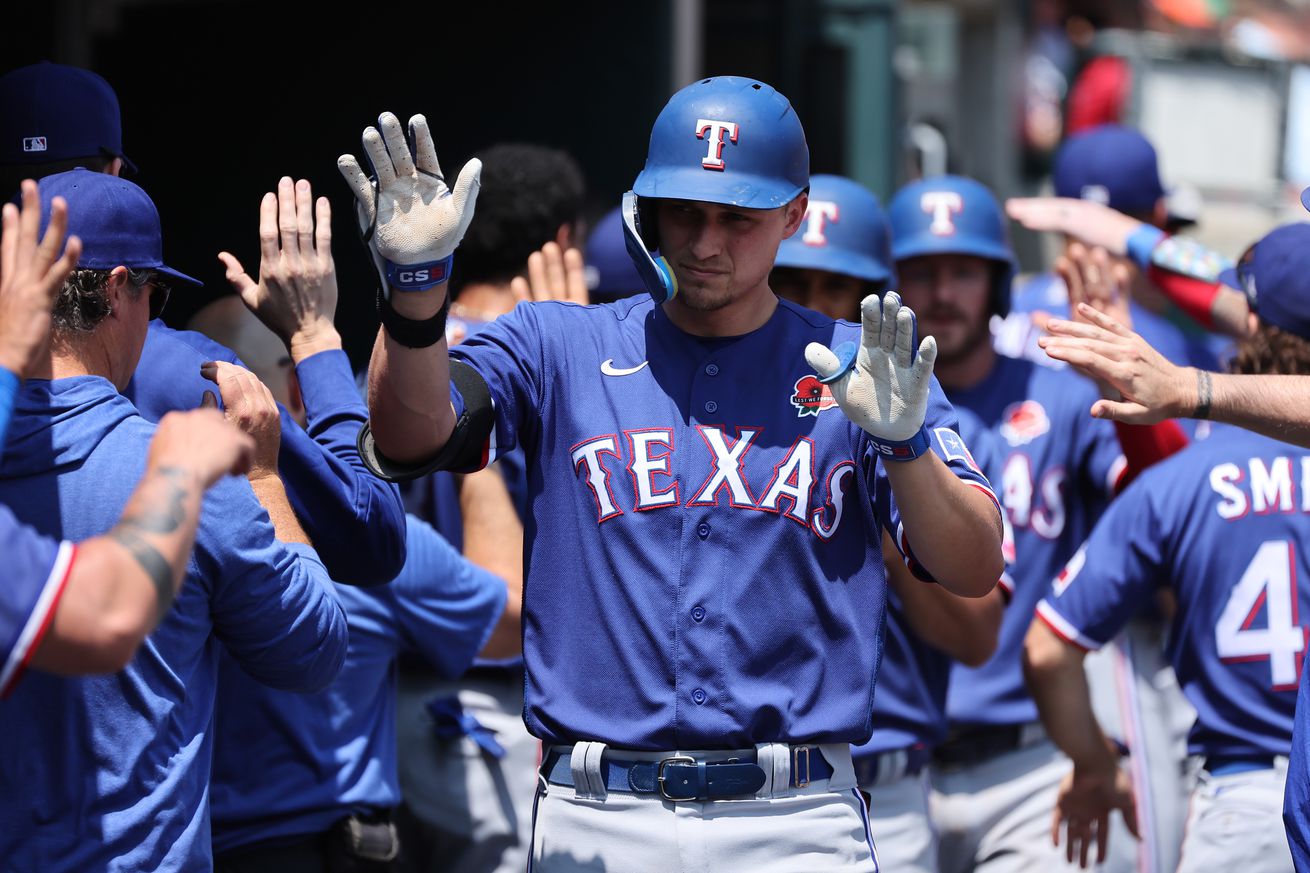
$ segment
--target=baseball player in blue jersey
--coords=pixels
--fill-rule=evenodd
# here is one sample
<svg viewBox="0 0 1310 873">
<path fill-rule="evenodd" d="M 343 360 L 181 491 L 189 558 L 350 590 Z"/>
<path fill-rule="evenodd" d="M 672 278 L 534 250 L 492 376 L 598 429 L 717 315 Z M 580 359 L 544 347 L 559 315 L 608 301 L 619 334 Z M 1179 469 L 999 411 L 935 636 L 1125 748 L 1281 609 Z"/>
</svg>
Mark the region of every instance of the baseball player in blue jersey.
<svg viewBox="0 0 1310 873">
<path fill-rule="evenodd" d="M 1092 843 L 1104 851 L 1107 818 L 1115 808 L 1132 817 L 1133 796 L 1089 708 L 1080 670 L 1084 653 L 1106 643 L 1162 584 L 1174 589 L 1178 605 L 1168 651 L 1185 693 L 1198 712 L 1189 739 L 1189 752 L 1200 759 L 1201 771 L 1192 798 L 1179 869 L 1185 872 L 1222 869 L 1290 871 L 1293 867 L 1280 817 L 1292 731 L 1294 701 L 1308 637 L 1298 618 L 1303 601 L 1310 608 L 1309 565 L 1301 554 L 1307 508 L 1302 479 L 1310 468 L 1310 454 L 1288 444 L 1219 424 L 1211 436 L 1146 473 L 1110 507 L 1084 548 L 1074 556 L 1040 604 L 1027 643 L 1026 665 L 1048 730 L 1076 764 L 1062 788 L 1052 833 L 1085 861 Z M 1259 325 L 1239 346 L 1231 369 L 1244 374 L 1303 374 L 1310 371 L 1310 224 L 1278 227 L 1254 245 L 1249 260 L 1237 267 Z"/>
<path fill-rule="evenodd" d="M 927 764 L 933 748 L 947 737 L 946 697 L 952 659 L 978 667 L 994 653 L 1003 607 L 1000 588 L 984 599 L 957 598 L 936 586 L 922 586 L 898 560 L 886 563 L 889 583 L 883 657 L 873 714 L 873 736 L 853 751 L 857 781 L 869 800 L 870 824 L 882 868 L 899 871 L 936 871 L 938 842 L 929 816 Z M 890 229 L 875 195 L 855 181 L 837 176 L 813 175 L 803 229 L 782 242 L 769 283 L 781 296 L 836 318 L 858 318 L 860 299 L 892 282 Z M 974 414 L 957 408 L 961 435 L 983 473 L 1000 473 L 995 438 Z"/>
<path fill-rule="evenodd" d="M 478 467 L 503 450 L 522 444 L 530 465 L 524 615 L 527 725 L 547 746 L 535 813 L 533 870 L 876 869 L 847 744 L 867 739 L 885 599 L 880 532 L 889 528 L 915 570 L 960 594 L 979 597 L 992 589 L 1002 569 L 1000 518 L 985 479 L 969 464 L 948 405 L 930 376 L 935 344 L 916 342 L 914 316 L 895 296 L 865 299 L 863 331 L 778 300 L 767 283 L 779 243 L 802 225 L 809 181 L 805 135 L 785 98 L 763 83 L 734 76 L 700 80 L 675 94 L 655 122 L 646 165 L 626 199 L 631 249 L 652 297 L 592 307 L 545 303 L 519 307 L 447 354 L 440 326 L 445 295 L 441 282 L 475 194 L 476 167 L 466 167 L 447 198 L 425 120 L 411 120 L 415 158 L 394 115 L 363 137 L 377 178 L 371 182 L 351 157 L 341 159 L 387 283 L 381 298 L 384 326 L 372 359 L 367 455 L 394 474 Z"/>
<path fill-rule="evenodd" d="M 921 316 L 921 328 L 939 341 L 939 378 L 953 402 L 976 413 L 995 433 L 1002 448 L 1001 495 L 1014 533 L 1013 602 L 1005 612 L 997 654 L 980 668 L 954 666 L 947 706 L 953 734 L 936 752 L 933 813 L 941 841 L 941 870 L 1017 870 L 1059 863 L 1044 839 L 1049 805 L 1069 764 L 1045 738 L 1021 674 L 1020 654 L 1031 611 L 1053 577 L 1083 541 L 1113 491 L 1130 473 L 1159 458 L 1156 443 L 1129 438 L 1132 455 L 1126 460 L 1111 426 L 1086 420 L 1086 411 L 1098 395 L 1093 383 L 1073 374 L 995 352 L 988 325 L 991 315 L 1007 313 L 1014 266 L 1002 213 L 990 191 L 973 180 L 947 176 L 911 183 L 896 193 L 889 206 L 893 254 L 904 297 Z"/>
<path fill-rule="evenodd" d="M 170 532 L 147 531 L 138 523 L 141 516 L 160 511 L 167 494 L 160 487 L 173 469 L 183 471 L 203 486 L 250 461 L 250 440 L 209 410 L 164 421 L 152 441 L 147 470 L 113 532 L 75 544 L 45 537 L 18 522 L 8 508 L 0 505 L 0 554 L 5 555 L 7 583 L 0 587 L 0 698 L 12 689 L 26 667 L 66 674 L 119 670 L 129 662 L 143 638 L 158 622 L 161 598 L 170 598 L 181 583 L 198 521 L 201 488 L 189 493 L 176 529 Z M 53 300 L 78 259 L 81 241 L 73 236 L 64 249 L 67 214 L 64 198 L 53 198 L 50 224 L 38 243 L 40 209 L 38 187 L 29 181 L 22 189 L 22 209 L 5 203 L 0 241 L 0 456 L 20 378 L 29 373 L 48 347 Z M 127 544 L 133 536 L 144 542 L 146 565 Z M 167 572 L 151 574 L 150 553 L 157 555 Z"/>
</svg>

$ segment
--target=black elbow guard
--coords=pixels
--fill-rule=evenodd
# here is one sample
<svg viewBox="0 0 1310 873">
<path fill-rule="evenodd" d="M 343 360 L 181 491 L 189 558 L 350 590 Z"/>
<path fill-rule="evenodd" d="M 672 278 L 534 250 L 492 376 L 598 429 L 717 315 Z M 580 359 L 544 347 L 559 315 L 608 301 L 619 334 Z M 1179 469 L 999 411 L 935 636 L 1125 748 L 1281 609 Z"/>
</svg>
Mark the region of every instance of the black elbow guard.
<svg viewBox="0 0 1310 873">
<path fill-rule="evenodd" d="M 369 422 L 361 428 L 357 442 L 361 458 L 372 473 L 380 478 L 395 482 L 411 480 L 439 470 L 463 473 L 476 471 L 485 465 L 485 449 L 494 425 L 494 411 L 489 389 L 484 379 L 470 366 L 458 360 L 450 360 L 450 381 L 464 400 L 464 409 L 444 447 L 430 459 L 412 464 L 400 463 L 387 458 L 377 451 Z"/>
</svg>

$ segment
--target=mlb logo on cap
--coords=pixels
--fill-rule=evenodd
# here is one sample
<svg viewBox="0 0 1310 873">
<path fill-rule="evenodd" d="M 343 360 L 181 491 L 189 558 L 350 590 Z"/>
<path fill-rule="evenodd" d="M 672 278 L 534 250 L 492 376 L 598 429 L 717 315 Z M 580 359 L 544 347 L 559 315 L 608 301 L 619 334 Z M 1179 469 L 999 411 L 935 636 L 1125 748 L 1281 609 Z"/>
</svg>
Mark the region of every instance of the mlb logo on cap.
<svg viewBox="0 0 1310 873">
<path fill-rule="evenodd" d="M 47 142 L 46 137 L 42 136 L 36 137 L 25 137 L 23 140 L 23 151 L 28 153 L 33 152 L 43 152 L 47 151 Z"/>
</svg>

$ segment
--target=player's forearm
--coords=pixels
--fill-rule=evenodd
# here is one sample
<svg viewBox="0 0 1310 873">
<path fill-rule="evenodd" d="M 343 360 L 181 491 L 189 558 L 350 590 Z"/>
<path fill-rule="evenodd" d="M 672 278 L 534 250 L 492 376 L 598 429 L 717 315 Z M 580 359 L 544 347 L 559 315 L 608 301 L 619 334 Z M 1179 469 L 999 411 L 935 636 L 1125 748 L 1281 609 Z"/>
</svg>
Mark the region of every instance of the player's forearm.
<svg viewBox="0 0 1310 873">
<path fill-rule="evenodd" d="M 1226 375 L 1214 374 L 1210 377 L 1211 395 L 1210 419 L 1236 425 L 1301 447 L 1310 447 L 1310 377 L 1283 375 Z M 1194 416 L 1195 409 L 1185 411 L 1185 415 Z"/>
<path fill-rule="evenodd" d="M 508 658 L 522 653 L 521 615 L 523 579 L 523 527 L 506 487 L 499 465 L 494 466 L 462 477 L 460 493 L 461 512 L 464 520 L 464 556 L 471 562 L 491 572 L 505 581 L 508 590 L 505 608 L 480 654 L 487 658 Z"/>
<path fill-rule="evenodd" d="M 432 346 L 418 349 L 404 347 L 380 329 L 370 364 L 369 393 L 370 426 L 378 450 L 387 458 L 400 463 L 416 464 L 431 458 L 444 446 L 454 427 L 456 418 L 450 399 L 448 347 L 444 339 Z"/>
<path fill-rule="evenodd" d="M 1081 769 L 1091 772 L 1116 766 L 1109 743 L 1095 718 L 1083 664 L 1085 653 L 1056 636 L 1040 619 L 1035 619 L 1025 640 L 1024 671 L 1026 682 L 1038 709 L 1040 718 L 1051 740 Z"/>
<path fill-rule="evenodd" d="M 118 671 L 131 660 L 137 648 L 167 612 L 182 582 L 196 534 L 203 489 L 201 481 L 189 472 L 174 466 L 148 470 L 128 503 L 118 524 L 108 533 L 80 544 L 50 630 L 33 656 L 34 667 L 64 675 Z"/>
<path fill-rule="evenodd" d="M 906 536 L 921 564 L 947 591 L 966 597 L 982 597 L 994 588 L 1004 568 L 1002 553 L 1002 524 L 996 503 L 980 490 L 958 479 L 935 454 L 929 452 L 912 461 L 886 463 L 887 475 L 900 510 Z"/>
<path fill-rule="evenodd" d="M 292 507 L 281 479 L 276 474 L 249 478 L 250 485 L 258 501 L 268 514 L 274 529 L 275 536 L 280 542 L 313 545 L 295 513 Z"/>
<path fill-rule="evenodd" d="M 967 666 L 981 666 L 995 653 L 1004 606 L 1000 589 L 994 589 L 983 598 L 964 598 L 950 592 L 939 585 L 927 584 L 915 578 L 895 556 L 894 547 L 887 541 L 884 545 L 884 554 L 892 557 L 887 563 L 889 582 L 901 601 L 904 613 L 912 630 L 926 642 Z"/>
</svg>

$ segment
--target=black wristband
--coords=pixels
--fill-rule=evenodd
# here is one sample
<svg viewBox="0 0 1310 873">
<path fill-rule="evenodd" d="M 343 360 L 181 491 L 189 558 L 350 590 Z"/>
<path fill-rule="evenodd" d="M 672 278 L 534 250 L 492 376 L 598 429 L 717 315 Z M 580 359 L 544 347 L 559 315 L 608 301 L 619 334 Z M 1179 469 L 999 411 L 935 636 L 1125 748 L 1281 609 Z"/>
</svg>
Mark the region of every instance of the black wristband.
<svg viewBox="0 0 1310 873">
<path fill-rule="evenodd" d="M 382 324 L 388 336 L 403 346 L 416 349 L 429 347 L 444 339 L 447 319 L 451 302 L 449 290 L 441 308 L 435 315 L 428 319 L 422 320 L 409 319 L 396 313 L 391 304 L 384 288 L 379 287 L 377 305 Z"/>
</svg>

